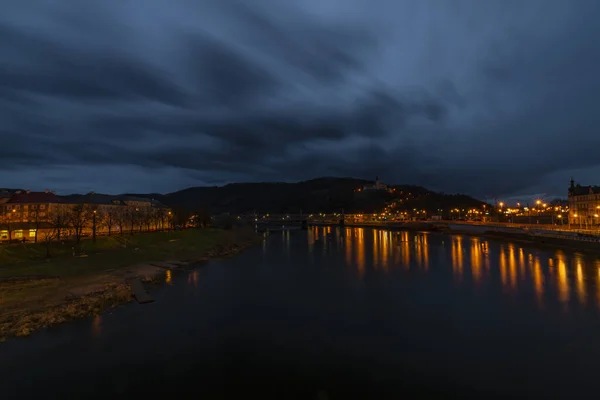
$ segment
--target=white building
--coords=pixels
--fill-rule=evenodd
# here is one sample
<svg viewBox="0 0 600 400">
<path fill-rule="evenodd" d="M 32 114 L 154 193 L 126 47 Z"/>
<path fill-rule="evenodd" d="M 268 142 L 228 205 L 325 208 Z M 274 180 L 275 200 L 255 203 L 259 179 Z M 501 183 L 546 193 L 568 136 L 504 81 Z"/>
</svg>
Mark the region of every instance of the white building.
<svg viewBox="0 0 600 400">
<path fill-rule="evenodd" d="M 387 185 L 383 184 L 380 182 L 378 177 L 376 177 L 375 183 L 372 185 L 367 185 L 363 187 L 364 192 L 365 191 L 374 190 L 387 190 Z"/>
</svg>

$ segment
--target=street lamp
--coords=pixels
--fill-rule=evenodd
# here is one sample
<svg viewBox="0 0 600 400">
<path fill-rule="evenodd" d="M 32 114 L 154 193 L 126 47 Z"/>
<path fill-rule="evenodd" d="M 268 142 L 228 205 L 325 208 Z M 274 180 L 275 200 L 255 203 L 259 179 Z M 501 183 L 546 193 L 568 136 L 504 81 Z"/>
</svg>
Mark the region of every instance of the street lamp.
<svg viewBox="0 0 600 400">
<path fill-rule="evenodd" d="M 92 238 L 93 242 L 96 242 L 96 219 L 97 211 L 95 210 L 93 210 L 93 217 L 92 221 L 93 225 L 92 230 Z"/>
<path fill-rule="evenodd" d="M 575 219 L 576 217 L 579 221 L 579 226 L 581 230 L 581 220 L 582 219 L 578 218 L 578 214 L 575 213 L 574 216 Z"/>
</svg>

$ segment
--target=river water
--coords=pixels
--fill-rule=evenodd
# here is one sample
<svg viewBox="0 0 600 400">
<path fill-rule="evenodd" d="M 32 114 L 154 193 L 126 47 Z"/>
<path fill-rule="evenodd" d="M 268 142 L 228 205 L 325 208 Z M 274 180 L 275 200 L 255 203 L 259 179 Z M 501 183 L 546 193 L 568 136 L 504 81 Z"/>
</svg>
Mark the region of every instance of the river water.
<svg viewBox="0 0 600 400">
<path fill-rule="evenodd" d="M 592 257 L 472 237 L 424 233 L 390 232 L 376 229 L 317 227 L 304 231 L 273 232 L 264 243 L 228 260 L 215 261 L 199 268 L 167 275 L 168 284 L 152 289 L 157 302 L 145 305 L 130 304 L 96 317 L 67 324 L 0 345 L 0 398 L 104 398 L 166 395 L 183 397 L 244 398 L 257 394 L 262 398 L 376 398 L 406 394 L 491 397 L 555 397 L 574 398 L 600 394 L 597 370 L 600 359 L 600 260 Z"/>
</svg>

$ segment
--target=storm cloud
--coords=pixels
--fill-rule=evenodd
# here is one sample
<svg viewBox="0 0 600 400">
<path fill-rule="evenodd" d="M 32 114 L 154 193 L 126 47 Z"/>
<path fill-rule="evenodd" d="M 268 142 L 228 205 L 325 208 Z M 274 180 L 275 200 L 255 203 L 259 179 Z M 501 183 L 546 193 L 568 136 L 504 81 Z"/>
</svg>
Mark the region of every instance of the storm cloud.
<svg viewBox="0 0 600 400">
<path fill-rule="evenodd" d="M 481 198 L 536 195 L 563 196 L 570 177 L 595 185 L 600 172 L 600 48 L 599 3 L 590 1 L 464 1 L 308 0 L 303 2 L 215 0 L 186 0 L 71 3 L 25 0 L 4 6 L 0 18 L 0 155 L 3 180 L 0 186 L 58 190 L 64 192 L 168 192 L 189 186 L 244 181 L 291 181 L 322 176 L 380 177 L 386 182 L 416 184 L 447 192 L 464 192 Z"/>
</svg>

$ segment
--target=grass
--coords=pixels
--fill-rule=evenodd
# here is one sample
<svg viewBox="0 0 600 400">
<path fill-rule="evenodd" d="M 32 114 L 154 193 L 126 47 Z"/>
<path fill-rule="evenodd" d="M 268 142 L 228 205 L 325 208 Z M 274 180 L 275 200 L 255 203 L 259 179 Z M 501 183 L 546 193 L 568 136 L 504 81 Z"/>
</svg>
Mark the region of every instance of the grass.
<svg viewBox="0 0 600 400">
<path fill-rule="evenodd" d="M 228 244 L 236 240 L 236 234 L 230 231 L 210 229 L 146 233 L 132 235 L 98 237 L 95 243 L 91 240 L 85 240 L 80 244 L 85 257 L 73 257 L 73 242 L 55 243 L 50 244 L 50 258 L 46 258 L 46 246 L 41 243 L 36 244 L 30 243 L 0 246 L 0 278 L 34 275 L 52 275 L 64 278 L 85 276 L 103 271 L 123 268 L 139 262 L 158 260 L 176 259 L 178 260 L 199 258 L 206 250 L 218 244 Z"/>
<path fill-rule="evenodd" d="M 0 337 L 26 334 L 47 325 L 98 312 L 108 307 L 131 299 L 131 294 L 123 279 L 126 274 L 136 271 L 135 265 L 140 266 L 152 261 L 166 261 L 170 260 L 193 261 L 204 258 L 211 249 L 239 247 L 256 239 L 255 235 L 249 231 L 241 230 L 196 229 L 179 231 L 147 233 L 97 238 L 96 242 L 85 240 L 80 244 L 84 257 L 73 257 L 73 242 L 55 243 L 50 244 L 50 258 L 46 258 L 46 246 L 42 243 L 29 243 L 0 246 Z"/>
</svg>

